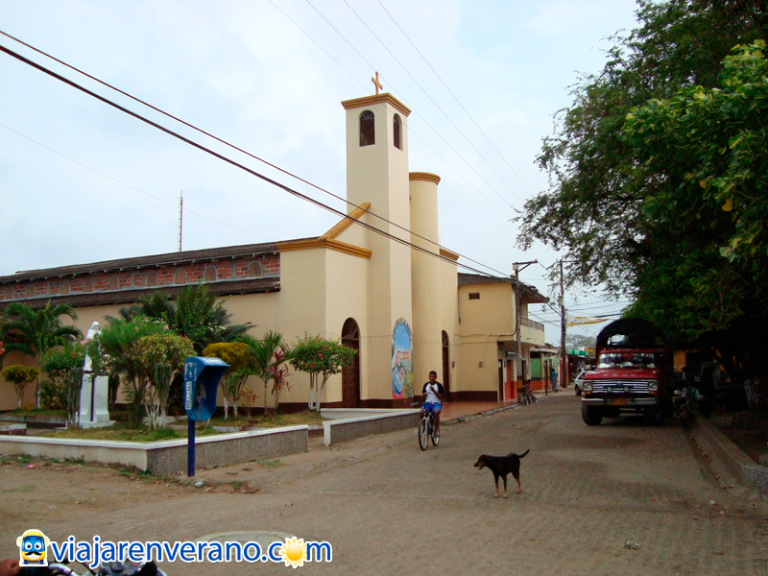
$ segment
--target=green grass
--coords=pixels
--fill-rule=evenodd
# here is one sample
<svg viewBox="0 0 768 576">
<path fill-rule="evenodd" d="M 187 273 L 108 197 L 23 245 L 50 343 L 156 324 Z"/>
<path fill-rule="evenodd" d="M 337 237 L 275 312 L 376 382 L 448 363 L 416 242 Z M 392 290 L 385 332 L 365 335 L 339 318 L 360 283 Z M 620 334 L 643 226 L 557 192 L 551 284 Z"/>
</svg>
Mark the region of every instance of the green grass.
<svg viewBox="0 0 768 576">
<path fill-rule="evenodd" d="M 153 429 L 146 427 L 132 427 L 127 424 L 119 422 L 109 428 L 98 428 L 84 429 L 76 427 L 71 427 L 65 431 L 53 432 L 43 435 L 48 437 L 82 439 L 99 440 L 146 442 L 151 442 L 187 438 L 186 430 L 182 431 L 168 427 Z M 209 427 L 196 430 L 196 435 L 201 436 L 216 435 L 220 433 Z"/>
<path fill-rule="evenodd" d="M 259 465 L 268 468 L 274 468 L 283 465 L 283 463 L 278 459 L 274 459 L 272 460 L 263 460 L 258 462 Z"/>
<path fill-rule="evenodd" d="M 255 416 L 239 416 L 236 419 L 231 417 L 225 420 L 222 416 L 211 419 L 210 424 L 217 426 L 246 427 L 280 427 L 300 425 L 318 425 L 327 420 L 314 411 L 305 410 L 300 412 L 285 414 L 271 414 L 265 418 L 263 415 Z"/>
</svg>

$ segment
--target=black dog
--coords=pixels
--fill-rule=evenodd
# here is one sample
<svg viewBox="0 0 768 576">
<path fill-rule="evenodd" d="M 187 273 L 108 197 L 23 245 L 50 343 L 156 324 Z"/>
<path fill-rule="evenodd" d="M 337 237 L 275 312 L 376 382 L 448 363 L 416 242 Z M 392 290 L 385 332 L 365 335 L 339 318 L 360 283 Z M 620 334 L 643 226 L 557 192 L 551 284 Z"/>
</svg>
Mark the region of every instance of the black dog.
<svg viewBox="0 0 768 576">
<path fill-rule="evenodd" d="M 521 493 L 521 486 L 519 477 L 520 463 L 520 459 L 527 455 L 530 449 L 519 455 L 511 453 L 506 456 L 497 456 L 481 455 L 478 459 L 474 466 L 480 469 L 487 467 L 493 472 L 496 491 L 495 498 L 499 498 L 499 477 L 502 476 L 504 483 L 504 497 L 508 498 L 507 487 L 507 477 L 511 472 L 518 485 L 517 493 Z"/>
</svg>

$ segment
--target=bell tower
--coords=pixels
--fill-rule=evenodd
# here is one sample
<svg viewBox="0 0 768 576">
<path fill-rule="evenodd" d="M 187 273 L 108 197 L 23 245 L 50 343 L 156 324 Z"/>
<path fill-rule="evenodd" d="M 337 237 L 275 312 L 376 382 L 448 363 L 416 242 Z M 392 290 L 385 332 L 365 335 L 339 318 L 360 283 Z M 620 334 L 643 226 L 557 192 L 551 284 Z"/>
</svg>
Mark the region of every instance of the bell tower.
<svg viewBox="0 0 768 576">
<path fill-rule="evenodd" d="M 398 238 L 411 242 L 409 231 L 411 222 L 409 191 L 408 136 L 407 121 L 410 110 L 388 92 L 341 102 L 346 111 L 347 199 L 358 206 L 370 201 L 369 212 L 384 219 L 380 219 L 368 214 L 363 218 L 366 223 Z M 373 252 L 368 267 L 368 336 L 372 338 L 368 366 L 369 397 L 391 400 L 392 396 L 392 334 L 396 322 L 402 318 L 412 327 L 411 248 L 379 234 L 365 230 L 365 247 Z M 398 228 L 385 221 L 392 222 L 404 228 Z M 350 205 L 348 213 L 355 209 Z"/>
</svg>

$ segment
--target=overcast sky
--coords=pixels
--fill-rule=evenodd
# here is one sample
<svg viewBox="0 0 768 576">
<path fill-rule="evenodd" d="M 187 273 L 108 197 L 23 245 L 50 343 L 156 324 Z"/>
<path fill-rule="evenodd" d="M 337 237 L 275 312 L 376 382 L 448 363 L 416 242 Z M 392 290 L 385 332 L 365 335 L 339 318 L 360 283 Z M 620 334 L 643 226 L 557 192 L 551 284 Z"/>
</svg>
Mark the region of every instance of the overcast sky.
<svg viewBox="0 0 768 576">
<path fill-rule="evenodd" d="M 518 227 L 510 220 L 528 197 L 547 188 L 547 178 L 534 163 L 543 137 L 552 133 L 554 114 L 572 102 L 569 89 L 582 74 L 601 70 L 612 34 L 635 27 L 635 2 L 628 0 L 481 1 L 477 0 L 302 0 L 103 2 L 0 0 L 0 29 L 143 100 L 341 196 L 345 194 L 345 128 L 342 101 L 373 93 L 372 74 L 378 70 L 385 89 L 410 106 L 410 170 L 438 173 L 441 244 L 509 275 L 512 261 L 536 260 L 549 267 L 559 255 L 540 246 L 524 253 L 514 245 Z M 100 102 L 0 52 L 0 224 L 3 245 L 0 276 L 27 270 L 178 251 L 178 193 L 184 193 L 184 250 L 254 243 L 319 235 L 335 223 L 337 218 Z M 252 168 L 344 211 L 344 204 L 129 100 L 3 36 L 0 44 Z M 601 295 L 573 288 L 565 299 L 575 315 L 605 314 L 619 310 L 624 304 L 606 303 Z M 520 278 L 552 296 L 543 266 L 527 267 Z M 547 341 L 559 343 L 557 315 L 531 306 L 531 317 L 547 320 Z M 594 333 L 600 326 L 573 328 L 573 333 Z"/>
</svg>

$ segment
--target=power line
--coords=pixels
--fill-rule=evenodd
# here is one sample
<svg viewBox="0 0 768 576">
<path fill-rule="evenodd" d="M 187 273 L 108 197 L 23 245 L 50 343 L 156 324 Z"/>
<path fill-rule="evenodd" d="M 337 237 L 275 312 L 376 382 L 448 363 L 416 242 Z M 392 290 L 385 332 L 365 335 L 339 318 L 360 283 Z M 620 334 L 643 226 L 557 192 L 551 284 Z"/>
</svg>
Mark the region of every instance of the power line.
<svg viewBox="0 0 768 576">
<path fill-rule="evenodd" d="M 453 121 L 448 115 L 430 95 L 394 54 L 362 18 L 352 7 L 347 0 L 343 0 L 347 6 L 387 51 L 393 58 L 424 93 L 435 106 L 464 138 L 478 154 L 489 166 L 494 172 L 507 186 L 522 203 L 524 200 L 498 172 L 482 153 L 474 145 L 459 127 Z M 508 202 L 505 198 L 494 189 L 496 193 L 503 201 Z"/>
<path fill-rule="evenodd" d="M 85 72 L 15 37 L 0 30 L 1 34 L 35 51 L 68 68 L 145 106 L 194 130 L 271 167 L 357 209 L 362 209 L 360 206 L 309 181 L 286 170 L 206 131 L 120 89 Z M 382 221 L 417 237 L 441 249 L 440 244 L 417 233 L 412 231 L 408 228 L 393 222 L 373 212 L 366 210 L 368 214 Z M 503 276 L 507 276 L 503 272 L 499 271 L 460 253 L 459 256 L 467 260 Z"/>
<path fill-rule="evenodd" d="M 296 197 L 328 211 L 353 223 L 417 251 L 424 253 L 457 266 L 482 275 L 487 274 L 421 247 L 352 217 L 326 204 L 245 166 L 236 161 L 151 120 L 108 99 L 45 67 L 15 52 L 0 44 L 0 50 L 26 64 L 103 102 L 104 103 L 194 147 L 236 167 Z"/>
<path fill-rule="evenodd" d="M 529 193 L 532 193 L 525 183 L 497 148 L 475 120 L 438 73 L 410 38 L 392 15 L 383 4 L 381 0 L 377 0 L 383 9 L 398 28 L 432 71 L 470 119 L 493 148 L 499 156 L 507 165 L 512 172 Z"/>
<path fill-rule="evenodd" d="M 1 127 L 53 153 L 58 155 L 121 185 L 125 186 L 165 204 L 175 207 L 178 205 L 174 202 L 171 202 L 140 189 L 134 186 L 121 181 L 111 176 L 43 144 L 11 128 L 0 123 Z M 184 212 L 200 217 L 212 222 L 243 232 L 273 241 L 278 241 L 277 239 L 237 227 L 217 220 L 186 208 Z"/>
<path fill-rule="evenodd" d="M 393 84 L 382 75 L 381 79 L 389 83 L 392 88 L 392 92 L 398 95 L 401 100 L 412 109 L 414 116 L 420 117 L 434 132 L 485 184 L 497 194 L 499 193 L 448 141 L 428 122 L 424 116 L 418 113 L 402 94 L 397 91 Z M 375 70 L 376 68 L 319 10 L 308 0 L 305 0 L 309 6 L 313 8 L 317 13 L 359 56 L 371 69 Z M 500 209 L 481 193 L 482 197 L 507 218 L 507 215 L 503 213 Z M 506 205 L 506 199 L 502 198 Z M 411 133 L 414 130 L 410 129 Z"/>
</svg>

